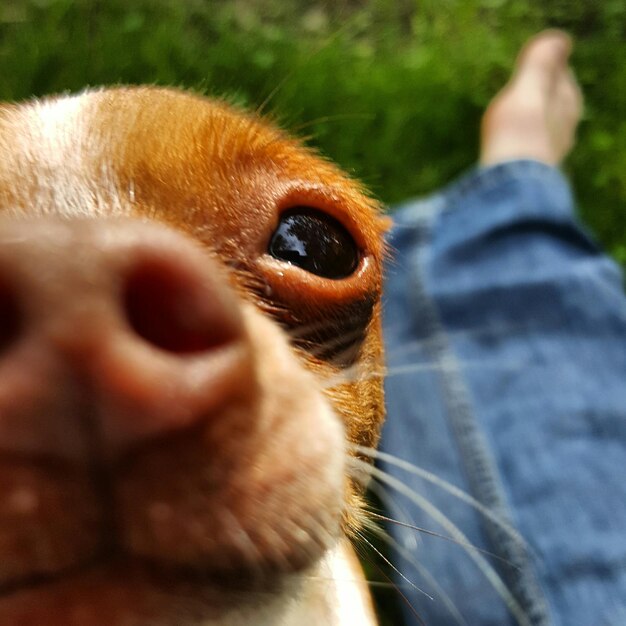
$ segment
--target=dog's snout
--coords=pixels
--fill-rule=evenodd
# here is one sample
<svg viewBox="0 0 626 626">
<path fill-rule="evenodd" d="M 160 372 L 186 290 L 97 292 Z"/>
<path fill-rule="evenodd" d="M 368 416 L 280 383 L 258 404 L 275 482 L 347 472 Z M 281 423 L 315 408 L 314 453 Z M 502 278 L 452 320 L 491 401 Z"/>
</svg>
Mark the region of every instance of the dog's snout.
<svg viewBox="0 0 626 626">
<path fill-rule="evenodd" d="M 64 436 L 63 429 L 78 429 L 85 414 L 93 415 L 106 452 L 114 455 L 139 442 L 190 426 L 236 391 L 239 382 L 246 377 L 246 345 L 239 307 L 218 264 L 188 238 L 161 225 L 133 220 L 50 220 L 0 222 L 0 448 L 26 452 L 78 454 L 68 443 L 81 437 Z M 58 428 L 42 421 L 58 420 Z M 56 434 L 52 437 L 42 437 L 41 432 Z"/>
</svg>

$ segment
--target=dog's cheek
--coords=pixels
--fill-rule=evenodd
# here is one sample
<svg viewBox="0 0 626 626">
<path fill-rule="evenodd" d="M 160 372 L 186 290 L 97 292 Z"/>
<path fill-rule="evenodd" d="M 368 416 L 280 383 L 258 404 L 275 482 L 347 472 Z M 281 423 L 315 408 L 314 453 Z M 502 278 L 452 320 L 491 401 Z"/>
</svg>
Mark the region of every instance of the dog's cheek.
<svg viewBox="0 0 626 626">
<path fill-rule="evenodd" d="M 314 376 L 302 367 L 280 329 L 248 305 L 244 305 L 244 317 L 251 348 L 252 367 L 243 373 L 241 383 L 245 392 L 231 403 L 203 420 L 200 428 L 163 447 L 138 455 L 124 468 L 119 492 L 125 541 L 131 552 L 161 562 L 212 570 L 289 571 L 308 566 L 335 542 L 338 536 L 345 495 L 345 438 L 343 426 L 335 415 Z"/>
<path fill-rule="evenodd" d="M 347 369 L 339 368 L 312 358 L 306 359 L 306 353 L 302 352 L 308 369 L 313 372 L 317 380 L 323 381 L 324 392 L 338 417 L 344 425 L 348 459 L 356 453 L 351 446 L 358 445 L 367 448 L 376 448 L 385 416 L 383 376 L 384 372 L 381 336 L 380 305 L 375 305 L 371 319 L 364 334 L 365 338 L 359 349 L 355 364 Z M 364 495 L 367 486 L 363 481 L 362 472 L 356 472 L 348 460 L 342 521 L 342 532 L 349 537 L 355 537 L 357 531 L 363 528 L 367 507 Z M 370 462 L 372 458 L 363 456 L 361 461 Z"/>
</svg>

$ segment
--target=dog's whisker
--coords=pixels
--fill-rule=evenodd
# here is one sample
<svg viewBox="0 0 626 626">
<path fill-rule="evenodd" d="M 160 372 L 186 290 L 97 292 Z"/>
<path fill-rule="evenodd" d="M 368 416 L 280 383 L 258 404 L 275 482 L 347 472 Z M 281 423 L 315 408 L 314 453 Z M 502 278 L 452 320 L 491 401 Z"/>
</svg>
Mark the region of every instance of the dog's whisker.
<svg viewBox="0 0 626 626">
<path fill-rule="evenodd" d="M 366 512 L 369 518 L 367 522 L 371 523 L 373 518 L 383 522 L 404 528 L 413 532 L 408 535 L 412 537 L 425 535 L 450 542 L 461 547 L 471 547 L 485 555 L 501 562 L 514 569 L 520 569 L 509 560 L 491 551 L 479 547 L 474 544 L 463 544 L 454 538 L 431 529 L 418 526 L 408 521 L 411 517 L 404 511 L 403 511 L 395 499 L 378 483 L 373 479 L 368 485 L 368 489 L 379 499 L 387 510 L 397 511 L 402 516 L 403 520 L 399 520 L 382 514 L 370 509 Z"/>
<path fill-rule="evenodd" d="M 364 579 L 353 577 L 349 578 L 333 576 L 334 577 L 328 577 L 312 575 L 303 576 L 303 580 L 314 582 L 319 582 L 331 584 L 337 582 L 359 585 L 365 582 L 369 588 L 397 589 L 398 585 L 393 582 L 362 580 Z"/>
<path fill-rule="evenodd" d="M 462 546 L 467 555 L 471 558 L 505 604 L 520 626 L 531 626 L 530 620 L 526 613 L 497 572 L 481 554 L 473 546 L 465 534 L 439 509 L 426 498 L 408 487 L 399 480 L 357 458 L 353 458 L 352 462 L 367 475 L 367 474 L 405 496 L 461 543 L 469 545 Z"/>
<path fill-rule="evenodd" d="M 448 363 L 416 363 L 404 365 L 385 366 L 384 367 L 377 364 L 370 369 L 364 367 L 363 363 L 359 363 L 350 368 L 346 368 L 341 372 L 340 376 L 345 378 L 333 377 L 327 386 L 333 386 L 342 382 L 354 372 L 360 376 L 355 375 L 349 380 L 354 380 L 358 378 L 366 380 L 389 378 L 397 376 L 422 372 L 428 372 L 447 371 Z M 505 368 L 516 370 L 524 365 L 519 361 L 512 361 L 508 363 L 501 363 L 497 364 L 484 361 L 455 361 L 454 368 L 476 369 L 481 368 L 485 369 L 491 367 L 501 370 Z"/>
<path fill-rule="evenodd" d="M 380 380 L 385 378 L 386 372 L 385 367 L 374 361 L 370 361 L 362 359 L 352 365 L 344 368 L 338 371 L 331 376 L 327 377 L 323 382 L 323 389 L 329 389 L 344 384 L 354 383 L 358 381 L 367 382 L 371 380 Z"/>
<path fill-rule="evenodd" d="M 357 328 L 330 339 L 327 339 L 317 344 L 318 345 L 309 352 L 314 356 L 320 358 L 325 358 L 325 354 L 331 354 L 334 359 L 342 354 L 340 351 L 337 355 L 334 354 L 337 349 L 349 343 L 348 350 L 363 337 L 363 329 Z M 313 339 L 310 343 L 315 343 Z M 346 348 L 342 350 L 345 352 Z"/>
<path fill-rule="evenodd" d="M 293 341 L 301 339 L 306 340 L 307 337 L 314 336 L 317 334 L 322 334 L 330 328 L 332 328 L 333 324 L 329 319 L 321 319 L 305 324 L 300 324 L 297 326 L 291 327 L 287 327 L 285 331 L 288 337 Z"/>
<path fill-rule="evenodd" d="M 499 371 L 506 370 L 519 370 L 524 366 L 522 361 L 497 362 L 492 362 L 485 360 L 455 360 L 453 365 L 448 363 L 444 360 L 439 362 L 423 363 L 412 363 L 401 365 L 388 366 L 387 371 L 387 378 L 401 375 L 414 374 L 423 371 L 447 371 L 450 366 L 456 369 L 487 369 L 491 368 Z"/>
<path fill-rule="evenodd" d="M 411 517 L 400 506 L 394 497 L 378 483 L 374 479 L 369 483 L 368 488 L 382 503 L 387 510 L 396 511 L 404 518 L 400 520 L 379 513 L 370 509 L 367 512 L 370 519 L 366 521 L 370 524 L 373 524 L 372 518 L 386 523 L 405 528 L 414 532 L 408 533 L 408 537 L 414 538 L 416 535 L 420 537 L 424 535 L 430 536 L 450 542 L 463 548 L 470 547 L 489 557 L 499 561 L 514 569 L 520 569 L 509 560 L 495 553 L 472 544 L 464 544 L 454 538 L 427 528 L 417 526 L 408 521 Z M 411 548 L 402 547 L 409 553 Z M 417 549 L 416 543 L 413 549 Z"/>
<path fill-rule="evenodd" d="M 397 541 L 387 532 L 375 523 L 374 519 L 398 525 L 418 532 L 418 536 L 425 534 L 450 541 L 461 547 L 468 546 L 452 538 L 434 531 L 418 527 L 406 521 L 395 520 L 370 509 L 367 511 L 369 518 L 364 521 L 367 529 L 375 533 L 403 558 L 412 565 L 431 587 L 458 624 L 467 624 L 465 618 L 461 615 L 452 599 L 426 567 L 414 555 L 413 551 L 418 547 L 416 543 L 414 548 L 408 547 Z M 369 490 L 380 500 L 386 509 L 398 512 L 406 520 L 410 519 L 409 515 L 405 513 L 395 498 L 376 481 L 372 480 L 368 486 Z M 469 544 L 469 546 L 488 556 L 492 557 L 512 566 L 508 560 L 490 552 Z M 416 533 L 411 533 L 407 536 L 415 542 Z"/>
<path fill-rule="evenodd" d="M 507 521 L 467 493 L 451 483 L 432 473 L 411 463 L 384 452 L 356 444 L 350 444 L 351 448 L 357 453 L 370 458 L 383 461 L 419 477 L 428 482 L 437 486 L 451 495 L 469 505 L 506 532 L 508 536 L 526 550 L 527 545 L 523 537 Z M 387 475 L 383 470 L 376 468 L 379 473 Z M 373 466 L 365 464 L 366 468 Z"/>
<path fill-rule="evenodd" d="M 356 363 L 360 348 L 364 338 L 364 330 L 357 320 L 353 328 L 338 327 L 333 322 L 318 326 L 312 325 L 302 330 L 288 331 L 290 341 L 298 348 L 302 350 L 312 357 L 337 368 L 346 369 Z"/>
<path fill-rule="evenodd" d="M 403 574 L 378 548 L 376 548 L 372 542 L 368 540 L 362 532 L 356 531 L 359 540 L 363 542 L 385 563 L 407 584 L 413 589 L 426 597 L 432 601 L 434 598 L 429 594 L 414 583 Z"/>
<path fill-rule="evenodd" d="M 467 622 L 461 614 L 450 596 L 437 581 L 427 568 L 407 549 L 371 520 L 368 520 L 367 529 L 375 534 L 415 568 L 419 574 L 434 591 L 435 599 L 440 599 L 456 623 L 462 626 L 467 626 Z"/>
<path fill-rule="evenodd" d="M 403 520 L 408 523 L 412 516 L 394 494 L 383 488 L 383 486 L 372 480 L 368 485 L 368 491 L 375 495 L 379 499 L 383 506 L 385 511 L 397 519 Z M 423 546 L 424 540 L 422 533 L 406 531 L 403 535 L 403 547 L 408 550 L 416 553 Z M 383 515 L 379 512 L 375 511 L 372 507 L 368 507 L 367 512 L 368 516 L 379 515 Z"/>
<path fill-rule="evenodd" d="M 403 521 L 398 520 L 370 511 L 369 510 L 368 515 L 383 522 L 403 527 L 414 531 L 422 535 L 427 535 L 453 543 L 462 547 L 470 547 L 475 549 L 483 554 L 492 558 L 498 560 L 511 567 L 516 569 L 520 569 L 507 559 L 491 551 L 479 547 L 473 544 L 464 544 L 453 538 L 441 533 Z M 379 487 L 373 480 L 369 486 L 376 494 L 379 498 L 385 490 L 374 490 Z"/>
<path fill-rule="evenodd" d="M 331 122 L 361 120 L 370 121 L 376 118 L 373 114 L 359 113 L 341 113 L 338 114 L 322 116 L 312 119 L 290 128 L 291 132 L 298 134 L 303 130 L 310 127 Z"/>
<path fill-rule="evenodd" d="M 410 610 L 415 618 L 421 626 L 426 626 L 420 615 L 407 596 L 402 590 L 401 586 L 391 579 L 390 577 L 374 559 L 364 551 L 363 547 L 357 544 L 352 544 L 356 553 L 362 561 L 366 561 L 376 568 L 381 575 L 389 582 L 395 591 Z M 372 581 L 366 580 L 368 587 Z"/>
<path fill-rule="evenodd" d="M 330 364 L 338 368 L 343 369 L 354 366 L 359 370 L 363 370 L 363 363 L 359 363 L 358 360 L 359 351 L 361 347 L 362 337 L 359 336 L 343 349 L 339 352 L 331 356 L 328 360 Z"/>
<path fill-rule="evenodd" d="M 532 326 L 528 324 L 491 324 L 476 328 L 446 331 L 446 341 L 453 340 L 475 339 L 496 337 L 504 337 L 522 330 L 532 331 Z M 422 339 L 412 339 L 401 346 L 395 347 L 388 353 L 395 359 L 400 356 L 405 356 L 422 349 L 428 353 L 432 349 L 437 346 L 442 338 L 438 335 Z M 389 326 L 389 335 L 398 334 L 396 329 L 400 327 L 399 323 Z"/>
</svg>

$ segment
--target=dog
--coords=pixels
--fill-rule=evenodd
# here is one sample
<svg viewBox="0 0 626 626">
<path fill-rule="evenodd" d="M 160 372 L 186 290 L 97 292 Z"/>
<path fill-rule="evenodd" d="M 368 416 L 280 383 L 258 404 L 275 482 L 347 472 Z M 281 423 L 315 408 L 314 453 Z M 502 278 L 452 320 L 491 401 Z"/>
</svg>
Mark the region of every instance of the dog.
<svg viewBox="0 0 626 626">
<path fill-rule="evenodd" d="M 262 118 L 214 100 L 172 89 L 149 87 L 118 87 L 0 107 L 0 626 L 159 626 L 370 625 L 376 622 L 363 576 L 351 544 L 366 519 L 362 487 L 349 470 L 355 446 L 375 447 L 384 415 L 381 370 L 380 292 L 386 221 L 377 203 L 336 167 Z"/>
</svg>

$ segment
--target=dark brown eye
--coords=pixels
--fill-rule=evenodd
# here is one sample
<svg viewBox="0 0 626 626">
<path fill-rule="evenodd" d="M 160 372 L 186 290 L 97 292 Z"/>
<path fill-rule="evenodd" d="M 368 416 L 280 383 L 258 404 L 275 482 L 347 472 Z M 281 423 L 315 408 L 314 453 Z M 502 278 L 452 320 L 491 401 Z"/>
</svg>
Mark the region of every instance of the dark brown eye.
<svg viewBox="0 0 626 626">
<path fill-rule="evenodd" d="M 352 237 L 339 221 L 319 210 L 303 206 L 299 206 L 288 210 L 281 215 L 279 224 L 270 241 L 269 252 L 274 258 L 293 264 L 309 272 L 326 278 L 337 279 L 345 278 L 354 272 L 359 263 L 359 251 Z"/>
</svg>

